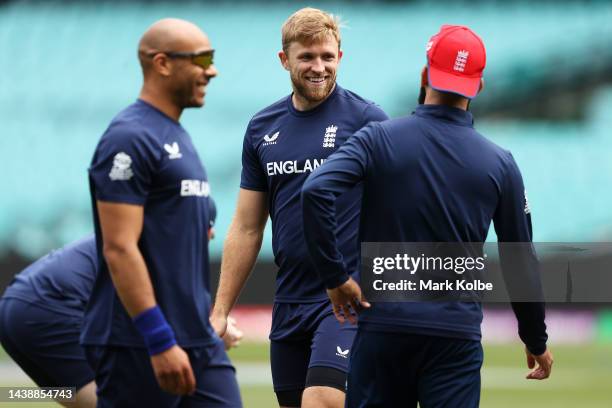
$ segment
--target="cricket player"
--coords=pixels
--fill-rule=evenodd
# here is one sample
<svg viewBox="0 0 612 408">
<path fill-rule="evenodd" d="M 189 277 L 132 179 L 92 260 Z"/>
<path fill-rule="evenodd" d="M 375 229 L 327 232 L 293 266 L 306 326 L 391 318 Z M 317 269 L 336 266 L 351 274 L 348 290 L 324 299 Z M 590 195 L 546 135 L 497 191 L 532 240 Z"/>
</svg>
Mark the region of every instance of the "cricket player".
<svg viewBox="0 0 612 408">
<path fill-rule="evenodd" d="M 87 361 L 83 350 L 79 343 L 84 311 L 91 293 L 98 268 L 95 236 L 92 234 L 46 255 L 16 275 L 0 299 L 0 342 L 8 354 L 33 380 L 39 387 L 76 387 L 76 402 L 67 406 L 86 407 L 95 407 L 96 401 L 94 374 Z M 231 319 L 223 339 L 226 350 L 238 345 L 243 335 Z M 213 199 L 209 198 L 210 223 L 208 231 L 209 239 L 214 236 L 214 224 L 216 216 L 216 207 Z"/>
<path fill-rule="evenodd" d="M 95 407 L 96 403 L 94 373 L 87 362 L 79 341 L 84 310 L 90 295 L 97 269 L 97 256 L 93 234 L 46 255 L 17 274 L 0 299 L 0 340 L 4 349 L 39 387 L 76 387 L 76 407 Z"/>
<path fill-rule="evenodd" d="M 413 115 L 366 126 L 358 132 L 304 182 L 302 199 L 305 237 L 313 261 L 324 281 L 338 319 L 355 321 L 350 312 L 361 310 L 358 333 L 353 346 L 348 379 L 347 407 L 416 407 L 418 402 L 421 407 L 478 407 L 480 394 L 480 370 L 483 360 L 480 328 L 482 314 L 480 302 L 380 302 L 370 304 L 362 297 L 360 287 L 350 276 L 352 272 L 337 244 L 337 233 L 334 229 L 340 218 L 335 206 L 342 194 L 362 183 L 360 242 L 484 242 L 492 220 L 500 242 L 532 242 L 531 219 L 525 196 L 521 174 L 511 154 L 486 139 L 474 130 L 472 114 L 467 110 L 469 102 L 483 87 L 482 76 L 486 60 L 484 44 L 476 34 L 465 26 L 443 26 L 427 45 L 427 64 L 420 76 L 425 98 Z M 519 334 L 526 347 L 530 379 L 545 379 L 551 374 L 552 356 L 546 345 L 547 340 L 543 303 L 512 303 L 519 325 Z M 524 251 L 524 284 L 531 283 L 541 290 L 534 251 Z"/>
<path fill-rule="evenodd" d="M 348 360 L 355 331 L 353 327 L 341 325 L 335 320 L 323 286 L 308 255 L 304 239 L 300 194 L 304 180 L 357 130 L 369 122 L 387 119 L 386 114 L 376 105 L 341 87 L 336 82 L 337 70 L 342 57 L 339 23 L 336 18 L 318 9 L 304 8 L 291 15 L 282 26 L 282 49 L 279 53 L 281 65 L 289 72 L 293 92 L 256 114 L 248 124 L 243 144 L 241 181 L 236 213 L 225 241 L 219 286 L 211 321 L 220 335 L 225 331 L 226 319 L 247 279 L 259 252 L 268 215 L 272 221 L 272 245 L 278 270 L 270 340 L 271 366 L 275 393 L 280 407 L 343 407 Z M 338 242 L 345 259 L 353 271 L 357 263 L 358 186 L 338 200 Z"/>
<path fill-rule="evenodd" d="M 139 99 L 118 114 L 112 121 L 96 148 L 89 171 L 96 239 L 99 256 L 99 271 L 86 312 L 81 342 L 86 346 L 86 354 L 96 374 L 99 407 L 145 406 L 150 407 L 241 407 L 241 402 L 234 369 L 227 356 L 222 342 L 210 325 L 210 296 L 207 289 L 209 270 L 207 231 L 210 217 L 208 207 L 210 188 L 206 173 L 189 135 L 178 122 L 184 108 L 203 106 L 207 85 L 218 74 L 213 62 L 213 49 L 207 36 L 194 24 L 180 19 L 163 19 L 153 24 L 142 36 L 138 49 L 144 80 Z"/>
</svg>

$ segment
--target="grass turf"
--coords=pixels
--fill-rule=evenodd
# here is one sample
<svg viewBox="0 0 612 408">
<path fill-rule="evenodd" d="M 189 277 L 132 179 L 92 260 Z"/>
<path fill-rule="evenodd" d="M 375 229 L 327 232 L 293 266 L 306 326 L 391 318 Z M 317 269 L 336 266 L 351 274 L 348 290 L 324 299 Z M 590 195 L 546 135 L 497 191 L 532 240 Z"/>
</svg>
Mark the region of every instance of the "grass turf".
<svg viewBox="0 0 612 408">
<path fill-rule="evenodd" d="M 524 376 L 528 371 L 521 345 L 490 345 L 485 347 L 485 362 L 482 374 L 483 384 L 481 406 L 486 408 L 535 407 L 540 408 L 551 407 L 560 408 L 569 407 L 609 408 L 612 404 L 612 344 L 564 346 L 551 346 L 555 359 L 553 374 L 549 380 L 538 382 L 525 380 Z M 262 386 L 241 385 L 244 404 L 245 408 L 276 407 L 276 401 L 271 384 Z M 268 363 L 268 344 L 247 343 L 230 352 L 230 356 L 235 363 L 261 363 L 264 368 Z M 58 407 L 58 405 L 46 403 L 18 403 L 19 408 L 41 407 Z M 0 386 L 13 385 L 10 378 L 0 378 Z M 8 358 L 0 349 L 0 361 Z M 9 403 L 0 403 L 0 407 L 16 406 Z"/>
</svg>

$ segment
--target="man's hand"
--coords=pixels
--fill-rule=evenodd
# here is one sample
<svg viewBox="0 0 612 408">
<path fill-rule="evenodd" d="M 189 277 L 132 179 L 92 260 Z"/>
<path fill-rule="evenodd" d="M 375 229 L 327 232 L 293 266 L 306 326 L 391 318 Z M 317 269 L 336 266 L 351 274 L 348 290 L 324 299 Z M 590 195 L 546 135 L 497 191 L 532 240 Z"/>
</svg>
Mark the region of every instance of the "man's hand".
<svg viewBox="0 0 612 408">
<path fill-rule="evenodd" d="M 227 319 L 227 325 L 226 330 L 222 338 L 226 350 L 228 350 L 239 345 L 241 340 L 243 337 L 243 332 L 236 327 L 236 320 L 230 316 Z"/>
<path fill-rule="evenodd" d="M 219 337 L 223 338 L 227 330 L 228 324 L 228 318 L 226 314 L 218 312 L 214 309 L 210 316 L 210 322 L 213 328 Z"/>
<path fill-rule="evenodd" d="M 347 318 L 351 324 L 356 324 L 357 320 L 355 315 L 359 312 L 360 308 L 368 308 L 371 306 L 362 296 L 361 290 L 358 284 L 351 278 L 345 283 L 333 289 L 328 289 L 327 292 L 332 304 L 334 314 L 339 322 L 344 323 Z"/>
<path fill-rule="evenodd" d="M 188 356 L 183 349 L 175 345 L 161 353 L 151 356 L 151 362 L 158 383 L 163 390 L 172 394 L 183 395 L 195 393 L 196 385 L 194 374 Z"/>
<path fill-rule="evenodd" d="M 525 377 L 528 379 L 532 379 L 541 380 L 545 379 L 549 377 L 551 373 L 553 361 L 553 355 L 548 349 L 540 355 L 536 356 L 532 354 L 529 350 L 525 349 L 527 358 L 527 363 L 528 367 L 533 370 Z"/>
</svg>

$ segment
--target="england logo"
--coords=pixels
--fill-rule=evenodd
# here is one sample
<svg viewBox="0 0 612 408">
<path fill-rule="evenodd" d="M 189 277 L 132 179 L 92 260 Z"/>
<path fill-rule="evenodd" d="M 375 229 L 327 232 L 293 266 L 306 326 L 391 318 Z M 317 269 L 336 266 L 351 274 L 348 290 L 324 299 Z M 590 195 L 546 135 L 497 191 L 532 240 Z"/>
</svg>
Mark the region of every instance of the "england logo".
<svg viewBox="0 0 612 408">
<path fill-rule="evenodd" d="M 326 128 L 325 134 L 323 140 L 322 147 L 327 148 L 334 148 L 335 146 L 335 142 L 336 134 L 338 127 L 335 125 L 331 125 Z"/>
<path fill-rule="evenodd" d="M 130 156 L 123 152 L 115 154 L 113 162 L 113 166 L 109 174 L 110 179 L 114 181 L 122 181 L 129 180 L 133 176 L 133 172 L 131 168 L 132 160 Z"/>
<path fill-rule="evenodd" d="M 463 50 L 459 50 L 456 57 L 455 63 L 453 69 L 456 71 L 460 72 L 464 72 L 467 62 L 469 55 L 469 51 Z"/>
</svg>

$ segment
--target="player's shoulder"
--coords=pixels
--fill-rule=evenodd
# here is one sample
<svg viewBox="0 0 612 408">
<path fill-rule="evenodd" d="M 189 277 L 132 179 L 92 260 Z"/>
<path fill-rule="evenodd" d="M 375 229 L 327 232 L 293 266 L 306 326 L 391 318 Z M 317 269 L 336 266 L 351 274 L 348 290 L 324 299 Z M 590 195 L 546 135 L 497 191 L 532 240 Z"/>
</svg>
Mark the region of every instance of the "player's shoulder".
<svg viewBox="0 0 612 408">
<path fill-rule="evenodd" d="M 374 102 L 361 96 L 354 92 L 342 87 L 337 84 L 337 96 L 346 100 L 354 104 L 365 107 L 369 105 L 376 105 Z"/>
<path fill-rule="evenodd" d="M 262 134 L 269 131 L 270 126 L 273 126 L 289 113 L 288 102 L 288 98 L 291 96 L 285 96 L 254 114 L 249 122 L 247 126 L 247 134 L 255 135 Z"/>
<path fill-rule="evenodd" d="M 274 119 L 287 113 L 288 111 L 287 100 L 290 96 L 286 96 L 282 98 L 262 109 L 252 116 L 250 123 L 253 124 L 260 123 L 264 123 Z"/>
<path fill-rule="evenodd" d="M 341 85 L 336 85 L 337 89 L 337 97 L 351 105 L 353 109 L 359 109 L 372 118 L 368 119 L 379 121 L 388 119 L 388 117 L 381 107 L 373 101 L 365 98 L 354 92 L 340 86 Z"/>
<path fill-rule="evenodd" d="M 173 125 L 169 118 L 165 120 L 160 117 L 161 113 L 157 113 L 153 108 L 141 101 L 137 101 L 119 112 L 112 120 L 102 136 L 98 145 L 98 150 L 108 147 L 113 147 L 132 146 L 136 145 L 145 146 L 152 150 L 156 150 L 160 148 L 169 133 L 172 133 L 170 128 L 181 127 L 177 124 Z"/>
<path fill-rule="evenodd" d="M 514 159 L 511 152 L 507 149 L 499 145 L 475 129 L 472 129 L 474 134 L 474 138 L 479 142 L 481 151 L 486 152 L 494 156 L 507 165 L 514 163 Z"/>
<path fill-rule="evenodd" d="M 77 254 L 96 259 L 97 255 L 97 252 L 95 235 L 92 233 L 82 238 L 67 244 L 61 250 L 69 254 Z"/>
</svg>

